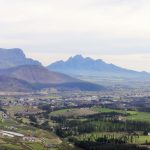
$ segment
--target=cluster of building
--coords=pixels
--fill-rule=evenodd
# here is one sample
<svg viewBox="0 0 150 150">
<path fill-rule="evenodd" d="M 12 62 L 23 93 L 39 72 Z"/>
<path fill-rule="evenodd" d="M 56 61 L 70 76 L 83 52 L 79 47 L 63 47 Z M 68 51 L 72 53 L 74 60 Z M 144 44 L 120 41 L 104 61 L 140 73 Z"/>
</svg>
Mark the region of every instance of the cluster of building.
<svg viewBox="0 0 150 150">
<path fill-rule="evenodd" d="M 17 137 L 20 138 L 24 141 L 33 142 L 37 141 L 37 138 L 36 137 L 26 136 L 20 133 L 10 131 L 0 130 L 0 137 L 6 137 L 13 138 Z"/>
</svg>

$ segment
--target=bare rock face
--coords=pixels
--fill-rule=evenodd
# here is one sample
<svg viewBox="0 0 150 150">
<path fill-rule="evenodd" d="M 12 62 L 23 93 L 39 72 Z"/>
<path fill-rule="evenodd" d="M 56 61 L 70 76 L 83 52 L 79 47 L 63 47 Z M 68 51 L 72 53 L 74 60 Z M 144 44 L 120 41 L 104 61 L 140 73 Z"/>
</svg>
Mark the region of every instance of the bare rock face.
<svg viewBox="0 0 150 150">
<path fill-rule="evenodd" d="M 2 69 L 14 67 L 24 65 L 41 65 L 41 63 L 37 61 L 27 58 L 26 57 L 22 50 L 18 48 L 10 49 L 6 49 L 0 48 L 0 69 Z"/>
</svg>

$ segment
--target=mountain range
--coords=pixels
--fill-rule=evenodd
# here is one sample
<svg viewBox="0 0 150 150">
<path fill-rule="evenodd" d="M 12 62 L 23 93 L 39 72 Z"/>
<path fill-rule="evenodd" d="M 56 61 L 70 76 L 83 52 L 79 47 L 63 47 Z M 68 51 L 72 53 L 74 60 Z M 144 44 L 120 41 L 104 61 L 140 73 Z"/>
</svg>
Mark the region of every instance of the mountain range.
<svg viewBox="0 0 150 150">
<path fill-rule="evenodd" d="M 61 60 L 53 63 L 46 67 L 49 69 L 49 70 L 64 73 L 70 75 L 74 77 L 91 81 L 95 81 L 96 83 L 102 80 L 108 80 L 106 81 L 119 79 L 124 80 L 136 80 L 140 81 L 149 80 L 150 82 L 150 74 L 146 72 L 140 72 L 127 69 L 120 67 L 117 66 L 113 64 L 109 64 L 100 59 L 95 60 L 89 57 L 84 58 L 82 55 L 77 55 L 73 57 L 70 57 L 67 61 L 63 61 Z"/>
<path fill-rule="evenodd" d="M 53 63 L 46 67 L 43 66 L 40 62 L 26 57 L 24 53 L 21 49 L 17 48 L 11 49 L 4 49 L 0 48 L 0 91 L 22 91 L 20 92 L 29 91 L 33 91 L 40 90 L 44 88 L 56 88 L 62 90 L 86 90 L 95 91 L 106 90 L 107 88 L 101 85 L 109 86 L 107 84 L 113 83 L 111 84 L 121 84 L 126 80 L 129 84 L 133 85 L 133 80 L 135 83 L 146 82 L 150 82 L 150 74 L 146 72 L 140 72 L 127 69 L 117 66 L 113 64 L 109 64 L 100 59 L 95 60 L 89 57 L 83 57 L 82 55 L 78 55 L 71 57 L 66 61 L 61 60 Z"/>
<path fill-rule="evenodd" d="M 44 88 L 49 88 L 53 87 L 59 89 L 67 89 L 71 90 L 75 89 L 82 90 L 99 90 L 106 89 L 102 86 L 80 80 L 65 74 L 52 71 L 50 71 L 39 62 L 26 57 L 22 50 L 17 48 L 13 49 L 0 49 L 0 91 L 22 91 L 20 92 L 29 91 L 33 91 L 38 90 Z"/>
</svg>

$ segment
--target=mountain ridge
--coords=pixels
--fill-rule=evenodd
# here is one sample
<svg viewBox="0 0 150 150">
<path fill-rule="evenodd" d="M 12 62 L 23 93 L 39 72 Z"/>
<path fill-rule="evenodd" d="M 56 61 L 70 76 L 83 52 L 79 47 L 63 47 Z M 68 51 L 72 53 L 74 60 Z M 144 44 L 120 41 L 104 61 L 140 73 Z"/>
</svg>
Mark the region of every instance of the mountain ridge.
<svg viewBox="0 0 150 150">
<path fill-rule="evenodd" d="M 17 48 L 13 48 L 15 49 L 0 49 L 0 91 L 16 91 L 32 91 L 39 90 L 43 88 L 49 88 L 54 87 L 58 89 L 67 89 L 92 90 L 100 90 L 105 88 L 102 86 L 83 81 L 80 80 L 65 74 L 52 71 L 50 71 L 39 62 L 29 58 L 27 58 L 22 50 Z"/>
<path fill-rule="evenodd" d="M 7 69 L 0 69 L 0 75 L 4 75 L 12 77 L 18 79 L 23 80 L 30 83 L 34 83 L 49 84 L 55 84 L 62 83 L 71 82 L 80 81 L 74 78 L 69 76 L 62 73 L 58 73 L 53 71 L 49 71 L 49 70 L 42 66 L 34 65 L 22 65 L 24 66 L 19 66 Z"/>
<path fill-rule="evenodd" d="M 142 72 L 136 71 L 133 70 L 120 67 L 117 66 L 113 64 L 109 64 L 105 62 L 101 59 L 96 59 L 96 60 L 89 57 L 84 57 L 81 55 L 76 55 L 73 57 L 67 58 L 69 59 L 65 61 L 59 60 L 61 61 L 57 61 L 47 66 L 47 67 L 49 70 L 58 72 L 65 73 L 74 77 L 76 77 L 80 79 L 87 79 L 88 77 L 88 80 L 93 81 L 89 79 L 92 77 L 95 78 L 100 78 L 100 81 L 103 77 L 104 78 L 109 80 L 111 78 L 119 78 L 130 79 L 134 79 L 132 80 L 138 79 L 142 80 L 142 79 L 146 80 L 150 80 L 150 73 L 146 72 Z M 82 76 L 82 78 L 79 77 Z"/>
<path fill-rule="evenodd" d="M 50 70 L 55 70 L 55 72 L 58 68 L 58 70 L 63 69 L 73 69 L 73 70 L 77 68 L 77 69 L 81 69 L 84 70 L 89 69 L 93 70 L 94 69 L 98 71 L 102 71 L 110 69 L 112 69 L 108 71 L 115 70 L 117 70 L 130 71 L 138 73 L 147 73 L 148 75 L 148 72 L 144 71 L 137 71 L 117 66 L 111 63 L 110 64 L 105 62 L 101 59 L 96 59 L 96 60 L 89 57 L 84 57 L 81 55 L 76 55 L 73 57 L 69 57 L 67 61 L 62 61 L 64 60 L 57 61 L 47 66 L 47 68 L 52 69 Z M 69 68 L 69 67 L 73 67 L 74 68 Z M 84 65 L 86 66 L 83 66 Z M 102 67 L 104 68 L 101 68 Z"/>
<path fill-rule="evenodd" d="M 14 48 L 10 49 L 0 48 L 0 69 L 2 69 L 14 67 L 22 65 L 43 65 L 38 61 L 36 61 L 30 58 L 27 58 L 24 53 L 23 50 L 22 50 L 19 48 Z"/>
</svg>

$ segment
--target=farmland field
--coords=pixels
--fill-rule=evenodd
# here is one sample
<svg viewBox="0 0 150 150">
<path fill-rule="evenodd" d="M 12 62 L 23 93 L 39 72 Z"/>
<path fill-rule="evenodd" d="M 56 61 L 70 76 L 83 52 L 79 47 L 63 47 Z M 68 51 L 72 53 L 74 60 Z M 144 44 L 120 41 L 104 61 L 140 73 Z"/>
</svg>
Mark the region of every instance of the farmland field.
<svg viewBox="0 0 150 150">
<path fill-rule="evenodd" d="M 95 107 L 91 108 L 91 109 L 97 112 L 104 113 L 116 112 L 119 113 L 128 114 L 128 116 L 126 118 L 127 120 L 140 121 L 150 122 L 150 113 L 146 112 L 132 111 L 120 110 L 114 109 L 104 108 L 98 107 Z"/>
<path fill-rule="evenodd" d="M 53 116 L 62 116 L 69 117 L 73 116 L 74 117 L 83 116 L 95 114 L 98 112 L 91 110 L 93 109 L 85 108 L 78 108 L 80 109 L 77 108 L 75 109 L 64 109 L 52 112 L 50 115 Z"/>
</svg>

